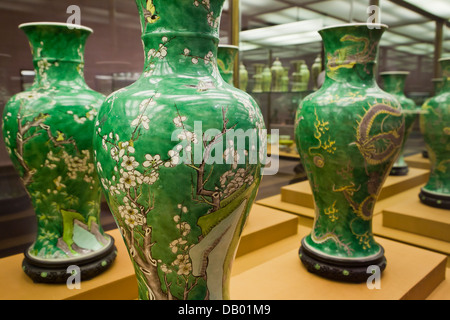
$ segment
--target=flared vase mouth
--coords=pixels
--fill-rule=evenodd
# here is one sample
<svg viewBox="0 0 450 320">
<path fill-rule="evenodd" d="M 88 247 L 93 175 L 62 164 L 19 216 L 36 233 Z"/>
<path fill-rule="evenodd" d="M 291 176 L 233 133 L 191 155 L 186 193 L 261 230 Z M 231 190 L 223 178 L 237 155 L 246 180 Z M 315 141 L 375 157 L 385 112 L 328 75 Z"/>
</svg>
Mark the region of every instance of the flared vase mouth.
<svg viewBox="0 0 450 320">
<path fill-rule="evenodd" d="M 380 72 L 379 74 L 380 76 L 387 75 L 408 75 L 411 73 L 408 71 L 383 71 L 385 72 Z"/>
<path fill-rule="evenodd" d="M 369 29 L 387 29 L 389 28 L 388 25 L 379 23 L 348 23 L 346 24 L 338 24 L 325 27 L 322 28 L 317 31 L 319 32 L 331 29 L 336 29 L 348 27 L 362 27 L 364 26 L 368 28 Z"/>
<path fill-rule="evenodd" d="M 439 82 L 443 81 L 443 78 L 432 78 L 432 81 L 435 82 Z"/>
<path fill-rule="evenodd" d="M 84 30 L 89 32 L 91 33 L 95 32 L 90 28 L 85 26 L 74 24 L 55 22 L 48 22 L 42 21 L 44 22 L 35 22 L 23 23 L 18 26 L 19 30 L 24 28 L 34 26 L 54 26 L 65 27 L 69 29 Z"/>
</svg>

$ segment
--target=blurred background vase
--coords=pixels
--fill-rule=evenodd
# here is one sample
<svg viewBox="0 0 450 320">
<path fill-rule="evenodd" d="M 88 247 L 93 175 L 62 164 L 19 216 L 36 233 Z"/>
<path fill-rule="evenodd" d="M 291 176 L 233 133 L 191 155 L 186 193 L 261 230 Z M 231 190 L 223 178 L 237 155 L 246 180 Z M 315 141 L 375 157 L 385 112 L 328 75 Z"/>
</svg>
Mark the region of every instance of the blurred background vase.
<svg viewBox="0 0 450 320">
<path fill-rule="evenodd" d="M 21 24 L 19 28 L 25 32 L 31 46 L 36 76 L 33 85 L 27 90 L 12 97 L 5 107 L 3 115 L 3 134 L 6 146 L 12 161 L 31 199 L 37 220 L 37 233 L 35 241 L 26 251 L 23 266 L 24 272 L 36 282 L 65 282 L 69 275 L 67 268 L 72 265 L 80 267 L 81 279 L 89 279 L 99 274 L 108 268 L 115 259 L 116 251 L 113 238 L 103 232 L 100 217 L 101 190 L 94 166 L 92 141 L 95 118 L 105 96 L 90 89 L 84 81 L 84 53 L 85 43 L 92 30 L 81 26 L 75 29 L 70 25 L 46 22 Z"/>
<path fill-rule="evenodd" d="M 262 83 L 263 91 L 264 92 L 270 92 L 271 90 L 272 80 L 272 76 L 270 68 L 267 66 L 265 66 L 262 75 L 262 79 L 263 85 Z"/>
<path fill-rule="evenodd" d="M 440 208 L 450 209 L 450 58 L 443 58 L 438 61 L 440 61 L 443 77 L 442 89 L 433 97 L 427 100 L 422 106 L 422 111 L 420 115 L 420 129 L 425 141 L 431 166 L 430 176 L 428 182 L 421 190 L 419 197 L 422 202 L 427 205 Z"/>
<path fill-rule="evenodd" d="M 224 0 L 211 0 L 206 2 L 177 0 L 136 0 L 140 16 L 145 56 L 144 72 L 136 82 L 111 94 L 105 101 L 99 112 L 95 133 L 96 165 L 109 207 L 114 216 L 128 250 L 137 277 L 139 300 L 212 300 L 229 299 L 229 286 L 231 267 L 243 229 L 258 189 L 261 177 L 261 161 L 256 158 L 257 140 L 239 145 L 234 129 L 260 135 L 265 125 L 258 106 L 250 95 L 225 83 L 219 72 L 217 58 L 220 17 Z"/>
<path fill-rule="evenodd" d="M 284 73 L 284 68 L 281 61 L 277 58 L 276 58 L 271 67 L 272 77 L 272 91 L 275 92 L 281 92 L 282 88 L 282 80 Z"/>
<path fill-rule="evenodd" d="M 219 45 L 218 50 L 218 54 L 217 61 L 220 73 L 223 78 L 225 82 L 231 85 L 234 85 L 234 67 L 236 59 L 239 52 L 239 47 L 230 45 Z"/>
<path fill-rule="evenodd" d="M 380 73 L 384 85 L 382 89 L 397 98 L 402 107 L 402 111 L 405 117 L 405 133 L 404 138 L 399 156 L 391 169 L 390 175 L 399 176 L 403 176 L 408 174 L 409 170 L 407 163 L 405 162 L 403 152 L 408 138 L 412 130 L 413 126 L 418 114 L 418 110 L 414 101 L 406 96 L 404 92 L 405 84 L 409 72 L 405 71 L 388 71 Z"/>
<path fill-rule="evenodd" d="M 323 277 L 346 282 L 365 282 L 367 278 L 367 267 L 372 266 L 380 273 L 387 267 L 383 247 L 375 241 L 372 231 L 373 209 L 384 182 L 400 150 L 404 134 L 404 118 L 400 105 L 396 99 L 379 88 L 375 79 L 374 71 L 377 60 L 378 44 L 386 26 L 380 24 L 370 30 L 367 24 L 350 24 L 325 28 L 319 31 L 324 43 L 326 62 L 326 80 L 319 90 L 303 99 L 296 114 L 296 144 L 310 183 L 314 199 L 316 215 L 311 233 L 302 239 L 299 256 L 308 271 Z"/>
<path fill-rule="evenodd" d="M 303 60 L 295 60 L 290 63 L 293 65 L 294 70 L 292 73 L 292 86 L 291 91 L 294 92 L 298 92 L 302 91 L 303 86 L 302 81 L 302 75 L 301 66 L 306 62 Z"/>
<path fill-rule="evenodd" d="M 322 71 L 322 60 L 320 56 L 317 56 L 311 68 L 311 75 L 313 83 L 313 90 L 317 90 L 318 88 L 318 77 L 319 75 Z"/>
<path fill-rule="evenodd" d="M 258 64 L 253 64 L 254 70 L 255 68 L 255 73 L 253 76 L 254 81 L 253 90 L 252 92 L 255 93 L 259 93 L 263 92 L 263 73 L 262 75 L 264 65 L 262 64 L 256 63 Z"/>
<path fill-rule="evenodd" d="M 247 91 L 248 81 L 248 72 L 246 69 L 245 65 L 241 62 L 240 64 L 239 73 L 239 89 L 245 92 Z"/>
</svg>

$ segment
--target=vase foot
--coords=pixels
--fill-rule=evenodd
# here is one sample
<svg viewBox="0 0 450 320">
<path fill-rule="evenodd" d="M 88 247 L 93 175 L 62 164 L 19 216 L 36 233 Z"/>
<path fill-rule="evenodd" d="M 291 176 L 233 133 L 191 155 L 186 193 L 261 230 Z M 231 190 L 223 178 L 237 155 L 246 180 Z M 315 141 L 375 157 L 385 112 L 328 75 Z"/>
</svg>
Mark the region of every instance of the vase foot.
<svg viewBox="0 0 450 320">
<path fill-rule="evenodd" d="M 25 257 L 22 263 L 22 267 L 25 273 L 36 283 L 66 283 L 68 279 L 72 275 L 68 269 L 71 266 L 75 266 L 79 268 L 80 272 L 80 280 L 82 281 L 91 279 L 100 274 L 109 268 L 117 256 L 117 249 L 114 244 L 114 239 L 110 236 L 111 242 L 98 254 L 76 260 L 69 259 L 69 261 L 48 262 L 34 258 L 28 253 L 28 248 L 25 252 Z"/>
<path fill-rule="evenodd" d="M 409 171 L 409 170 L 408 166 L 405 166 L 401 167 L 393 167 L 390 172 L 390 175 L 393 176 L 404 176 L 408 175 Z"/>
<path fill-rule="evenodd" d="M 302 239 L 302 244 L 299 250 L 299 255 L 300 259 L 309 272 L 331 280 L 352 283 L 361 283 L 366 282 L 371 275 L 373 269 L 368 267 L 376 266 L 382 273 L 386 266 L 386 261 L 383 248 L 381 248 L 380 254 L 370 260 L 362 260 L 348 261 L 336 259 L 328 259 L 313 252 L 306 247 Z"/>
<path fill-rule="evenodd" d="M 433 193 L 425 191 L 422 187 L 419 197 L 420 201 L 426 205 L 433 207 L 444 209 L 450 209 L 450 195 L 446 196 Z"/>
</svg>

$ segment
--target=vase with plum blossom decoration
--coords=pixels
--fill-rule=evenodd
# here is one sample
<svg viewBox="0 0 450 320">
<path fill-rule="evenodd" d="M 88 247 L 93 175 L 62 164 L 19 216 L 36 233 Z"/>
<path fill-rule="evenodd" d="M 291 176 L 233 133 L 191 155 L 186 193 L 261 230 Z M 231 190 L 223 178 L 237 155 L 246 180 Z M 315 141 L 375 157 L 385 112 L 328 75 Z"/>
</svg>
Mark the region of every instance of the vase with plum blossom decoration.
<svg viewBox="0 0 450 320">
<path fill-rule="evenodd" d="M 105 97 L 89 88 L 85 82 L 83 73 L 85 41 L 93 31 L 86 27 L 71 28 L 66 24 L 44 22 L 42 23 L 27 23 L 19 26 L 25 33 L 30 43 L 36 75 L 33 85 L 27 90 L 12 97 L 5 108 L 3 116 L 3 132 L 6 146 L 12 161 L 31 199 L 37 220 L 37 233 L 35 241 L 25 252 L 22 270 L 36 282 L 58 283 L 65 282 L 71 274 L 66 272 L 69 266 L 77 266 L 82 280 L 92 278 L 107 269 L 117 256 L 113 238 L 103 232 L 100 217 L 101 190 L 93 159 L 93 137 L 95 117 Z"/>
<path fill-rule="evenodd" d="M 369 266 L 380 273 L 387 267 L 383 247 L 375 241 L 372 231 L 373 210 L 382 186 L 390 171 L 399 153 L 404 135 L 404 116 L 400 105 L 396 98 L 380 89 L 375 80 L 374 71 L 377 59 L 378 44 L 386 25 L 349 24 L 325 28 L 319 31 L 324 43 L 325 55 L 326 78 L 322 87 L 302 100 L 296 115 L 296 143 L 312 189 L 316 215 L 311 233 L 302 239 L 299 256 L 308 271 L 326 278 L 347 282 L 366 282 L 369 276 L 367 271 Z"/>
<path fill-rule="evenodd" d="M 431 206 L 444 209 L 450 209 L 450 58 L 441 58 L 439 61 L 441 65 L 443 82 L 442 86 L 436 95 L 424 102 L 420 116 L 420 130 L 423 135 L 431 167 L 429 179 L 424 187 L 422 187 L 419 196 L 420 200 L 425 204 Z"/>
<path fill-rule="evenodd" d="M 405 82 L 409 72 L 405 71 L 387 71 L 379 73 L 383 81 L 383 89 L 387 92 L 395 96 L 402 106 L 402 111 L 405 117 L 405 133 L 400 153 L 391 170 L 390 175 L 399 176 L 407 175 L 409 171 L 408 165 L 404 159 L 403 152 L 408 138 L 412 130 L 413 126 L 418 114 L 418 110 L 414 101 L 406 96 L 404 92 L 405 86 Z"/>
<path fill-rule="evenodd" d="M 240 237 L 258 189 L 265 152 L 263 139 L 264 123 L 259 107 L 248 94 L 227 84 L 220 75 L 217 61 L 219 21 L 224 0 L 185 1 L 136 0 L 140 16 L 145 54 L 144 72 L 135 83 L 110 95 L 99 111 L 94 141 L 96 165 L 108 204 L 119 228 L 133 264 L 138 282 L 139 299 L 182 300 L 229 299 L 229 283 L 231 266 Z"/>
</svg>

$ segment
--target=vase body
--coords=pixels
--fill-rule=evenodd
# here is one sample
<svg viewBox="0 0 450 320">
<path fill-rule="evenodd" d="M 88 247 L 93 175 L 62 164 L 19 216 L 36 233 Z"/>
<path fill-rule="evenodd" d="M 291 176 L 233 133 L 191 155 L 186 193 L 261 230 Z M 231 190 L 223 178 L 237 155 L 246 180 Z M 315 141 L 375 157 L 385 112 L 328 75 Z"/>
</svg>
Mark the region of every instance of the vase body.
<svg viewBox="0 0 450 320">
<path fill-rule="evenodd" d="M 262 75 L 264 65 L 262 64 L 254 64 L 253 66 L 255 70 L 255 74 L 253 76 L 254 81 L 253 92 L 255 93 L 259 93 L 263 92 L 263 73 Z"/>
<path fill-rule="evenodd" d="M 270 68 L 267 66 L 265 66 L 262 75 L 262 79 L 263 85 L 262 83 L 263 92 L 270 92 L 271 90 L 272 78 L 272 74 Z"/>
<path fill-rule="evenodd" d="M 404 93 L 405 82 L 409 72 L 399 71 L 380 72 L 380 75 L 384 83 L 383 89 L 394 96 L 398 100 L 402 107 L 402 111 L 405 118 L 405 133 L 400 153 L 391 170 L 390 175 L 400 176 L 407 175 L 409 171 L 408 166 L 404 159 L 403 152 L 408 138 L 412 130 L 415 121 L 417 117 L 418 111 L 415 102 L 411 99 L 407 98 Z"/>
<path fill-rule="evenodd" d="M 245 65 L 241 62 L 239 70 L 239 89 L 245 92 L 247 91 L 248 81 L 248 72 L 246 69 Z"/>
<path fill-rule="evenodd" d="M 450 209 L 450 112 L 450 58 L 440 60 L 443 76 L 443 84 L 439 93 L 425 102 L 422 107 L 422 111 L 420 115 L 420 129 L 425 142 L 431 167 L 429 179 L 427 183 L 421 190 L 419 197 L 422 202 L 428 205 L 439 208 Z"/>
<path fill-rule="evenodd" d="M 311 68 L 311 75 L 313 83 L 313 89 L 314 91 L 318 89 L 318 77 L 320 73 L 321 71 L 322 73 L 322 60 L 320 56 L 317 56 Z"/>
<path fill-rule="evenodd" d="M 236 59 L 239 49 L 237 46 L 225 45 L 219 45 L 218 52 L 217 61 L 220 73 L 222 77 L 228 84 L 233 85 L 234 77 L 234 67 Z"/>
<path fill-rule="evenodd" d="M 143 74 L 135 83 L 114 93 L 108 97 L 99 112 L 94 141 L 96 153 L 97 168 L 107 201 L 121 232 L 136 272 L 140 299 L 174 300 L 179 299 L 228 299 L 230 271 L 241 233 L 259 185 L 261 172 L 260 156 L 249 160 L 257 147 L 252 139 L 242 144 L 230 135 L 237 130 L 255 133 L 263 129 L 263 119 L 258 106 L 248 94 L 225 83 L 219 73 L 217 62 L 218 29 L 223 0 L 213 0 L 203 3 L 180 0 L 148 2 L 137 0 L 141 21 L 146 60 Z"/>
<path fill-rule="evenodd" d="M 37 220 L 37 233 L 36 240 L 25 253 L 24 270 L 35 282 L 65 282 L 68 276 L 66 267 L 73 265 L 94 264 L 81 270 L 86 279 L 106 269 L 115 258 L 114 240 L 103 232 L 100 220 L 101 191 L 98 178 L 94 167 L 92 137 L 94 130 L 95 117 L 105 97 L 86 86 L 83 75 L 84 63 L 83 57 L 85 41 L 91 32 L 89 28 L 69 29 L 65 24 L 39 23 L 31 23 L 19 26 L 27 35 L 31 46 L 36 76 L 33 85 L 26 91 L 13 96 L 5 107 L 4 114 L 3 132 L 6 145 L 12 161 L 31 199 Z"/>
<path fill-rule="evenodd" d="M 272 75 L 272 91 L 275 92 L 281 92 L 282 88 L 282 78 L 284 74 L 284 68 L 279 58 L 276 58 L 272 65 L 271 69 Z"/>
<path fill-rule="evenodd" d="M 380 29 L 369 29 L 366 24 L 351 24 L 323 29 L 319 31 L 323 39 L 326 56 L 326 80 L 319 90 L 303 99 L 296 114 L 296 144 L 312 189 L 316 214 L 312 232 L 303 239 L 299 252 L 300 259 L 310 272 L 332 279 L 351 282 L 362 282 L 367 280 L 367 266 L 376 265 L 381 272 L 385 267 L 384 249 L 374 240 L 372 232 L 372 218 L 374 206 L 383 184 L 399 152 L 404 134 L 404 120 L 400 105 L 395 98 L 380 89 L 375 81 L 374 72 L 377 56 L 378 43 L 386 26 L 380 25 Z"/>
</svg>

